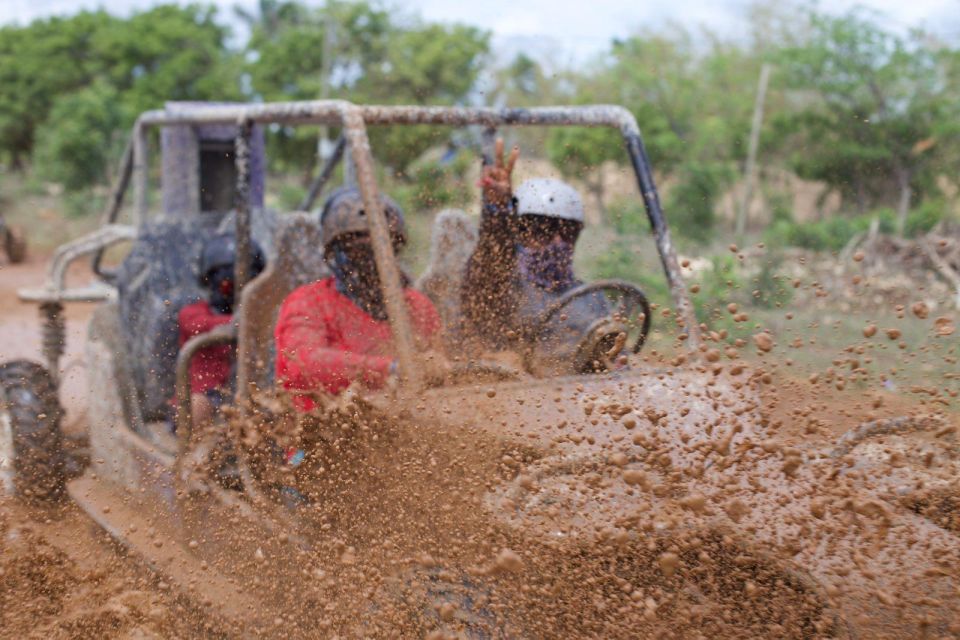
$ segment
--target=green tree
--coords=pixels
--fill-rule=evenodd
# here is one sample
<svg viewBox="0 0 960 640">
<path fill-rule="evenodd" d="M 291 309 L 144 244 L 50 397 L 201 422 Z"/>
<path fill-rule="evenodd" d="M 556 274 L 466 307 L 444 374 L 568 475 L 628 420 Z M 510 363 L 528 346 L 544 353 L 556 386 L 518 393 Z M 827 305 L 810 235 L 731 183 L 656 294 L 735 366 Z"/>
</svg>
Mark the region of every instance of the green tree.
<svg viewBox="0 0 960 640">
<path fill-rule="evenodd" d="M 123 126 L 131 118 L 124 112 L 117 90 L 105 82 L 100 81 L 66 96 L 54 106 L 45 125 L 38 134 L 37 147 L 37 163 L 40 174 L 48 179 L 61 183 L 69 190 L 76 190 L 105 181 L 108 162 L 115 156 L 119 145 Z"/>
<path fill-rule="evenodd" d="M 583 180 L 594 199 L 601 217 L 606 219 L 606 209 L 604 203 L 604 188 L 605 182 L 604 165 L 605 161 L 625 162 L 625 156 L 623 139 L 617 131 L 607 128 L 573 128 L 565 127 L 552 129 L 547 140 L 547 151 L 549 159 L 566 176 Z"/>
<path fill-rule="evenodd" d="M 385 58 L 377 64 L 371 65 L 356 84 L 351 94 L 355 100 L 374 103 L 451 105 L 463 103 L 476 83 L 488 45 L 488 34 L 472 27 L 429 24 L 396 29 L 390 36 Z M 429 148 L 448 139 L 449 132 L 432 127 L 379 127 L 371 131 L 371 140 L 378 158 L 398 174 L 404 174 L 409 164 Z"/>
<path fill-rule="evenodd" d="M 6 26 L 0 29 L 0 147 L 15 168 L 23 168 L 32 151 L 38 129 L 46 119 L 56 101 L 62 96 L 88 85 L 97 73 L 98 62 L 94 59 L 91 41 L 95 34 L 105 29 L 116 28 L 118 21 L 103 11 L 93 12 L 82 12 L 70 18 L 53 18 L 35 21 L 27 26 Z"/>
<path fill-rule="evenodd" d="M 263 99 L 316 99 L 323 95 L 361 102 L 393 104 L 458 104 L 467 100 L 481 71 L 489 40 L 488 34 L 472 27 L 430 24 L 414 19 L 400 21 L 377 4 L 330 2 L 316 10 L 286 2 L 287 11 L 298 16 L 296 21 L 277 21 L 270 27 L 256 26 L 250 44 L 250 75 L 254 92 Z M 393 172 L 401 174 L 427 148 L 446 139 L 447 134 L 436 130 L 406 127 L 382 127 L 370 132 L 377 157 L 383 160 Z M 276 134 L 274 144 L 284 160 L 301 165 L 313 162 L 316 138 L 308 132 L 283 130 Z M 333 58 L 324 62 L 325 52 Z"/>
<path fill-rule="evenodd" d="M 698 241 L 709 238 L 715 221 L 714 209 L 719 198 L 734 182 L 745 156 L 757 76 L 763 58 L 738 43 L 729 43 L 707 33 L 696 36 L 681 27 L 661 32 L 645 32 L 613 43 L 610 55 L 578 83 L 578 95 L 594 102 L 612 102 L 625 105 L 635 114 L 655 170 L 679 177 L 674 193 L 666 199 L 668 218 L 676 222 L 679 232 Z"/>
<path fill-rule="evenodd" d="M 881 205 L 896 206 L 901 231 L 917 187 L 934 164 L 940 150 L 933 142 L 945 123 L 957 121 L 957 85 L 946 72 L 944 54 L 917 32 L 904 39 L 883 29 L 869 15 L 858 9 L 839 17 L 814 13 L 808 15 L 810 37 L 804 43 L 784 50 L 779 58 L 800 106 L 779 118 L 775 135 L 795 150 L 788 160 L 800 176 L 825 182 L 863 211 Z"/>
<path fill-rule="evenodd" d="M 166 100 L 232 100 L 241 98 L 238 56 L 226 50 L 227 29 L 217 24 L 211 7 L 162 5 L 124 20 L 101 11 L 79 13 L 71 17 L 39 20 L 24 27 L 11 26 L 0 29 L 0 151 L 5 152 L 14 166 L 21 167 L 34 150 L 35 141 L 43 139 L 44 152 L 39 160 L 57 164 L 40 170 L 45 176 L 60 176 L 70 188 L 79 188 L 82 180 L 98 180 L 104 175 L 103 160 L 91 147 L 92 140 L 112 138 L 104 127 L 126 130 L 140 111 L 162 107 Z M 75 111 L 64 106 L 65 102 L 75 107 Z M 104 111 L 98 116 L 95 105 Z"/>
<path fill-rule="evenodd" d="M 180 7 L 173 5 L 161 5 L 147 11 L 135 14 L 114 28 L 101 29 L 93 34 L 91 54 L 98 63 L 99 71 L 120 93 L 125 106 L 135 112 L 162 107 L 167 100 L 236 100 L 242 98 L 239 74 L 239 58 L 226 49 L 228 30 L 216 22 L 216 11 L 214 7 L 195 5 Z"/>
</svg>

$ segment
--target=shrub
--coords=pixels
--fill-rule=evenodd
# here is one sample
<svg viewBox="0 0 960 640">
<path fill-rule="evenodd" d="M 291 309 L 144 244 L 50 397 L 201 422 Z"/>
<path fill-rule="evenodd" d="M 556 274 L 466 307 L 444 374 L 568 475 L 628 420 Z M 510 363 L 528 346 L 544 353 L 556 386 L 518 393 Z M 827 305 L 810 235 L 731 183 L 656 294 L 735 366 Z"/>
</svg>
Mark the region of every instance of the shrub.
<svg viewBox="0 0 960 640">
<path fill-rule="evenodd" d="M 43 177 L 62 184 L 67 191 L 79 191 L 105 181 L 108 164 L 115 156 L 119 156 L 119 138 L 114 134 L 122 129 L 125 121 L 123 109 L 119 105 L 119 95 L 116 90 L 104 82 L 99 82 L 57 100 L 45 125 L 38 132 L 36 163 L 40 173 Z"/>
<path fill-rule="evenodd" d="M 278 204 L 282 211 L 292 211 L 299 207 L 306 193 L 306 189 L 296 184 L 286 183 L 280 186 L 277 193 L 277 198 Z"/>
<path fill-rule="evenodd" d="M 854 217 L 838 215 L 814 222 L 794 222 L 786 220 L 777 220 L 767 230 L 763 239 L 772 246 L 790 246 L 819 251 L 841 251 L 855 235 L 868 230 L 874 218 L 879 220 L 879 231 L 883 233 L 892 233 L 895 229 L 895 213 L 890 209 L 879 209 L 874 212 Z"/>
<path fill-rule="evenodd" d="M 670 303 L 669 289 L 662 271 L 658 269 L 654 272 L 647 266 L 627 241 L 617 238 L 611 244 L 608 249 L 598 256 L 590 271 L 588 280 L 613 278 L 625 280 L 637 284 L 644 292 L 650 301 L 662 304 Z"/>
<path fill-rule="evenodd" d="M 615 201 L 608 209 L 608 217 L 614 230 L 621 235 L 642 235 L 649 232 L 649 224 L 643 203 L 639 198 L 629 198 Z"/>
<path fill-rule="evenodd" d="M 770 308 L 784 305 L 790 302 L 793 296 L 793 287 L 786 284 L 786 278 L 780 274 L 783 261 L 783 256 L 778 252 L 771 252 L 763 262 L 757 276 L 752 280 L 753 290 L 751 294 L 751 303 L 755 306 Z"/>
<path fill-rule="evenodd" d="M 904 232 L 907 237 L 915 237 L 927 233 L 943 219 L 946 211 L 946 206 L 942 201 L 936 200 L 930 200 L 924 202 L 918 207 L 910 211 L 905 221 L 905 227 Z"/>
<path fill-rule="evenodd" d="M 461 206 L 471 199 L 471 185 L 467 184 L 465 177 L 469 166 L 470 153 L 456 152 L 439 161 L 420 162 L 408 172 L 410 179 L 402 196 L 416 211 L 436 210 L 452 206 Z"/>
<path fill-rule="evenodd" d="M 683 166 L 679 173 L 679 182 L 671 191 L 666 209 L 673 229 L 679 234 L 696 242 L 705 243 L 711 239 L 716 218 L 714 210 L 717 200 L 732 177 L 732 170 L 730 166 L 720 163 L 692 162 Z"/>
</svg>

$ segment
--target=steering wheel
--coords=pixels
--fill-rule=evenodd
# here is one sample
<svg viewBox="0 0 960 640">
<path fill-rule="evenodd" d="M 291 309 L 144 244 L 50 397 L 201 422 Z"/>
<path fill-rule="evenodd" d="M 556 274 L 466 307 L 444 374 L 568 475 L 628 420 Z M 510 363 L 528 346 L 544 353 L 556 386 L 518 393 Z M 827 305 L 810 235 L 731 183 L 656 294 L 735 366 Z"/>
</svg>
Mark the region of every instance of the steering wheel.
<svg viewBox="0 0 960 640">
<path fill-rule="evenodd" d="M 598 364 L 603 369 L 613 369 L 616 360 L 625 347 L 631 333 L 636 332 L 636 336 L 629 348 L 631 353 L 638 353 L 645 342 L 651 326 L 651 311 L 647 297 L 640 288 L 626 281 L 610 279 L 582 285 L 564 293 L 539 316 L 531 326 L 526 342 L 528 346 L 524 352 L 524 367 L 531 371 L 536 344 L 555 317 L 563 318 L 562 311 L 568 308 L 575 301 L 587 297 L 601 295 L 606 298 L 609 310 L 608 315 L 594 320 L 581 336 L 577 346 L 574 365 L 577 371 L 596 369 Z"/>
</svg>

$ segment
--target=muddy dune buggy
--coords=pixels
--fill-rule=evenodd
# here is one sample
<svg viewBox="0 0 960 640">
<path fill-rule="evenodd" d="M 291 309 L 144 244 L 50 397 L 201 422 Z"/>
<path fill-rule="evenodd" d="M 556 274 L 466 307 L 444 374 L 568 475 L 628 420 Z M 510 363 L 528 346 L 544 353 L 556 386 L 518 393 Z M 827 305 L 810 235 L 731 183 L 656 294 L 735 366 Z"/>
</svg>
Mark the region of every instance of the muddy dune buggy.
<svg viewBox="0 0 960 640">
<path fill-rule="evenodd" d="M 97 304 L 88 337 L 90 467 L 66 486 L 70 496 L 109 534 L 241 633 L 268 632 L 291 603 L 290 585 L 304 581 L 298 554 L 334 532 L 304 528 L 295 508 L 261 490 L 256 471 L 238 455 L 236 480 L 229 487 L 219 478 L 182 473 L 193 447 L 187 374 L 191 357 L 206 344 L 235 343 L 237 356 L 236 411 L 244 412 L 251 394 L 273 386 L 272 331 L 280 302 L 296 287 L 325 276 L 317 216 L 307 212 L 345 154 L 352 163 L 370 220 L 371 235 L 403 377 L 393 402 L 408 403 L 423 429 L 468 427 L 532 453 L 524 469 L 489 487 L 484 505 L 489 518 L 525 538 L 607 549 L 603 565 L 613 595 L 629 607 L 657 608 L 621 587 L 660 571 L 697 610 L 707 611 L 716 595 L 703 575 L 728 576 L 738 567 L 754 567 L 763 580 L 727 585 L 739 600 L 789 587 L 792 598 L 771 606 L 753 632 L 821 637 L 936 636 L 956 632 L 960 607 L 958 531 L 904 502 L 920 488 L 949 487 L 950 473 L 921 463 L 930 449 L 945 457 L 936 438 L 908 443 L 892 475 L 876 450 L 866 451 L 886 429 L 903 436 L 890 424 L 853 434 L 833 452 L 779 446 L 760 416 L 758 381 L 748 372 L 732 372 L 698 357 L 704 350 L 636 121 L 620 106 L 590 106 L 507 109 L 377 106 L 323 101 L 245 105 L 174 104 L 139 116 L 106 225 L 56 251 L 45 287 L 20 294 L 40 306 L 47 366 L 18 362 L 1 367 L 4 477 L 21 495 L 58 496 L 64 486 L 58 429 L 57 374 L 63 339 L 63 305 L 71 301 Z M 551 379 L 485 362 L 460 363 L 499 377 L 426 390 L 417 372 L 414 345 L 374 173 L 367 126 L 527 127 L 531 126 L 610 127 L 620 131 L 651 226 L 689 358 L 681 366 L 653 368 L 632 357 L 627 368 Z M 342 128 L 343 136 L 299 212 L 277 215 L 263 208 L 263 126 L 317 124 Z M 238 239 L 236 324 L 176 347 L 175 310 L 199 296 L 194 265 L 204 237 L 233 228 Z M 573 291 L 567 300 L 601 291 L 610 298 L 610 316 L 583 335 L 584 352 L 592 358 L 611 335 L 629 334 L 629 351 L 639 349 L 651 318 L 641 291 L 625 282 L 598 282 Z M 541 633 L 524 628 L 524 614 L 506 608 L 467 615 L 477 591 L 492 588 L 461 579 L 453 589 L 435 585 L 424 597 L 455 600 L 458 613 L 436 621 L 464 637 L 536 637 Z M 148 131 L 159 127 L 162 155 L 162 215 L 148 215 Z M 65 286 L 65 273 L 72 261 L 92 257 L 96 282 L 80 287 Z M 270 254 L 269 268 L 250 282 L 244 271 L 252 238 Z M 116 243 L 133 243 L 119 270 L 107 270 L 100 259 Z M 847 486 L 846 499 L 823 503 L 818 497 L 824 483 Z M 133 224 L 116 223 L 129 184 L 134 190 Z M 177 397 L 176 436 L 163 421 L 170 397 Z M 545 311 L 544 323 L 563 312 L 563 302 Z M 268 563 L 231 561 L 231 557 L 277 559 Z M 697 548 L 670 546 L 679 534 Z M 586 478 L 588 494 L 574 488 Z M 462 575 L 455 566 L 441 576 Z M 653 549 L 655 563 L 642 563 Z"/>
</svg>

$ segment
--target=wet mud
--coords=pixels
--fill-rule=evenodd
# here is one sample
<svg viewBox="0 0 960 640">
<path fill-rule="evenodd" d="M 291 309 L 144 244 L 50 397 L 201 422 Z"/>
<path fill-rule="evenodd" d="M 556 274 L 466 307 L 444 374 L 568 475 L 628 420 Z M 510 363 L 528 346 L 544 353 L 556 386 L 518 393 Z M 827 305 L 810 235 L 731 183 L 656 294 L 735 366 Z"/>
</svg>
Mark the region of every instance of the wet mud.
<svg viewBox="0 0 960 640">
<path fill-rule="evenodd" d="M 75 506 L 37 507 L 7 499 L 0 503 L 0 636 L 45 638 L 292 637 L 317 638 L 845 638 L 869 622 L 851 591 L 881 604 L 891 621 L 872 637 L 960 637 L 960 614 L 948 609 L 960 596 L 958 544 L 958 424 L 949 385 L 910 397 L 888 391 L 860 367 L 858 354 L 821 372 L 778 367 L 774 336 L 760 330 L 736 349 L 709 337 L 697 366 L 710 382 L 677 392 L 700 409 L 657 408 L 567 385 L 505 412 L 493 408 L 505 400 L 494 388 L 469 402 L 460 397 L 436 409 L 448 417 L 438 421 L 417 402 L 397 408 L 341 399 L 307 419 L 292 419 L 279 400 L 248 419 L 233 415 L 225 429 L 242 448 L 263 495 L 295 517 L 296 528 L 272 541 L 245 540 L 234 548 L 217 548 L 209 568 L 248 577 L 235 585 L 263 600 L 257 625 L 227 627 L 208 615 L 205 608 L 118 547 Z M 37 279 L 39 268 L 27 264 L 19 274 L 0 269 L 2 358 L 39 353 L 31 309 L 9 302 L 12 285 Z M 87 312 L 68 314 L 68 357 L 82 349 Z M 911 429 L 881 429 L 841 442 L 850 431 L 890 416 L 902 416 Z M 920 598 L 900 581 L 899 568 L 908 577 L 921 573 L 938 587 Z M 68 381 L 68 424 L 82 435 L 82 393 L 71 402 Z M 207 521 L 211 539 L 227 539 L 236 521 Z M 897 341 L 867 327 L 848 354 L 872 341 Z M 897 536 L 908 527 L 931 534 L 900 549 Z M 668 370 L 676 354 L 649 354 L 646 365 Z M 297 465 L 277 463 L 297 449 L 307 453 Z M 698 430 L 691 436 L 679 432 L 686 419 Z M 921 559 L 922 567 L 897 566 L 899 551 L 905 563 Z M 165 513 L 146 514 L 160 529 Z M 214 544 L 200 536 L 188 548 Z M 230 455 L 207 461 L 219 467 Z"/>
</svg>

